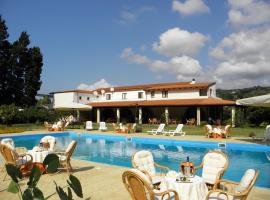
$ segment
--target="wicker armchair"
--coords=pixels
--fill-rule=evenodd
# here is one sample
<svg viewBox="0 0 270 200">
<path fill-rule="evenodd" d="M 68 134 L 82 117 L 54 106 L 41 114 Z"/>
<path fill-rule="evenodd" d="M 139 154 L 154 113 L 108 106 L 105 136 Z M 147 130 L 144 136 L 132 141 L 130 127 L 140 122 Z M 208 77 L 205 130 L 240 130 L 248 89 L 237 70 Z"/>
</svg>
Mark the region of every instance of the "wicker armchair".
<svg viewBox="0 0 270 200">
<path fill-rule="evenodd" d="M 77 142 L 73 140 L 74 141 L 71 141 L 66 150 L 67 151 L 57 152 L 56 153 L 59 157 L 60 164 L 66 169 L 69 174 L 72 169 L 72 167 L 70 161 L 71 161 L 71 157 L 76 147 L 77 143 Z"/>
<path fill-rule="evenodd" d="M 133 167 L 140 170 L 149 176 L 150 179 L 154 185 L 155 185 L 161 182 L 166 173 L 164 172 L 169 171 L 169 168 L 158 164 L 154 162 L 153 156 L 151 152 L 144 150 L 143 150 L 135 153 L 132 157 L 132 163 Z M 160 173 L 157 173 L 156 168 L 158 168 L 160 169 Z"/>
<path fill-rule="evenodd" d="M 157 200 L 155 199 L 164 200 L 170 200 L 175 199 L 173 200 L 178 200 L 180 199 L 177 192 L 174 190 L 167 190 L 165 191 L 155 190 L 153 185 L 151 181 L 148 176 L 137 169 L 132 169 L 125 171 L 122 176 L 122 179 L 125 186 L 129 193 L 130 193 L 132 200 Z"/>
<path fill-rule="evenodd" d="M 29 165 L 31 165 L 33 161 L 33 159 L 32 155 L 24 153 L 20 154 L 18 154 L 15 150 L 15 149 L 10 148 L 10 146 L 4 144 L 0 144 L 0 152 L 5 162 L 5 165 L 10 164 L 15 166 L 19 168 L 21 168 L 24 164 L 24 166 Z M 8 175 L 6 174 L 3 179 L 4 181 L 6 177 Z"/>
<path fill-rule="evenodd" d="M 213 131 L 213 129 L 211 125 L 208 124 L 204 126 L 204 131 L 207 138 L 208 138 L 212 137 Z"/>
<path fill-rule="evenodd" d="M 211 150 L 213 151 L 210 151 L 205 155 L 201 164 L 197 166 L 194 167 L 195 172 L 197 169 L 202 168 L 202 177 L 209 188 L 211 188 L 221 179 L 224 174 L 224 173 L 228 166 L 228 159 L 227 155 L 220 151 L 215 150 Z"/>
<path fill-rule="evenodd" d="M 248 169 L 245 173 L 240 182 L 236 182 L 228 180 L 219 180 L 215 185 L 213 189 L 214 190 L 209 191 L 206 198 L 208 200 L 216 200 L 225 199 L 223 200 L 229 199 L 246 200 L 250 192 L 254 185 L 259 174 L 259 171 L 256 171 L 252 169 Z"/>
</svg>

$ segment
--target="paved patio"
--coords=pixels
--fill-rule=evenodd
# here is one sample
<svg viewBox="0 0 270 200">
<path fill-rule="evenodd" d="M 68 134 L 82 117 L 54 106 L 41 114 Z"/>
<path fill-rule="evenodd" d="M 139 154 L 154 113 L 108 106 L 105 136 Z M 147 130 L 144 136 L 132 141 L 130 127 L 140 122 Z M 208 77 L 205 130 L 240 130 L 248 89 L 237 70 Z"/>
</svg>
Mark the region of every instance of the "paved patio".
<svg viewBox="0 0 270 200">
<path fill-rule="evenodd" d="M 79 178 L 82 184 L 83 189 L 84 197 L 83 199 L 100 200 L 104 200 L 108 199 L 115 200 L 126 200 L 131 199 L 122 182 L 122 173 L 127 169 L 123 167 L 105 165 L 96 163 L 77 160 L 73 160 L 72 164 L 74 167 L 74 175 Z M 43 175 L 38 185 L 43 192 L 45 196 L 53 195 L 50 199 L 59 199 L 55 192 L 55 187 L 53 181 L 55 180 L 57 184 L 63 187 L 67 186 L 66 180 L 68 177 L 67 173 L 63 172 L 53 175 Z M 7 192 L 6 189 L 9 183 L 9 180 L 3 181 L 4 172 L 2 170 L 0 173 L 0 200 L 5 199 L 12 200 L 18 199 L 18 196 Z M 266 189 L 258 188 L 254 188 L 251 192 L 248 199 L 251 200 L 259 200 L 270 199 L 270 190 Z M 223 141 L 223 139 L 208 139 L 202 136 L 186 136 L 184 137 L 178 136 L 173 139 L 195 140 L 208 141 Z M 253 143 L 253 141 L 247 141 L 240 138 L 233 138 L 231 139 L 227 139 L 224 141 L 230 142 L 249 143 Z M 145 137 L 157 137 L 145 134 L 131 134 L 132 136 Z M 45 131 L 34 131 L 21 134 L 30 134 L 44 133 Z M 73 131 L 80 132 L 83 134 L 92 132 L 87 131 L 77 130 L 71 130 Z M 26 185 L 27 180 L 23 180 L 20 185 L 24 188 Z M 102 132 L 102 134 L 111 134 L 115 135 L 115 133 L 109 132 Z M 172 137 L 158 136 L 158 137 L 163 138 L 172 139 Z M 116 134 L 119 135 L 127 135 L 125 134 Z M 93 133 L 97 133 L 97 131 L 93 131 Z"/>
</svg>

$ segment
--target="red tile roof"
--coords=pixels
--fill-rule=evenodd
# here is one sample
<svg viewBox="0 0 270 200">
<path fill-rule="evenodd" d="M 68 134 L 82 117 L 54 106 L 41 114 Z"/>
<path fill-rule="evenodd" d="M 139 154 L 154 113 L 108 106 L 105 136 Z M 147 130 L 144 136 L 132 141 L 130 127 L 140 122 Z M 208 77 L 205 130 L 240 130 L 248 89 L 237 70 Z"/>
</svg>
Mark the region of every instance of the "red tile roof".
<svg viewBox="0 0 270 200">
<path fill-rule="evenodd" d="M 230 101 L 217 98 L 200 98 L 198 99 L 183 99 L 163 100 L 153 100 L 133 101 L 117 101 L 115 102 L 111 101 L 105 102 L 94 102 L 87 104 L 93 107 L 126 107 L 145 106 L 198 106 L 223 105 L 223 106 L 228 105 L 236 105 L 235 101 Z"/>
<path fill-rule="evenodd" d="M 211 86 L 215 84 L 215 82 L 201 83 L 196 83 L 192 84 L 189 82 L 175 82 L 171 83 L 165 83 L 147 84 L 135 85 L 131 86 L 127 86 L 113 87 L 114 88 L 114 92 L 122 92 L 126 91 L 143 90 L 147 91 L 166 90 L 179 90 L 198 89 L 206 89 Z M 52 92 L 55 93 L 61 93 L 74 92 L 92 94 L 93 92 L 94 91 L 86 90 L 67 90 L 65 91 Z M 106 92 L 110 92 L 110 89 L 112 88 L 99 88 L 95 90 L 100 93 L 101 93 L 101 90 L 104 90 Z"/>
</svg>

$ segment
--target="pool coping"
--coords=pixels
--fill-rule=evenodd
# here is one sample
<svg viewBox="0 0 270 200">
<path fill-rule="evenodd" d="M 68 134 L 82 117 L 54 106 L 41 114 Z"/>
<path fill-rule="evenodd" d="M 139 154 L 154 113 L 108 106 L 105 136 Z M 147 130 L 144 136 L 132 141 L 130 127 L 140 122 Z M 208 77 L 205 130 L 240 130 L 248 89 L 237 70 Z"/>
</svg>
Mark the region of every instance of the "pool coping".
<svg viewBox="0 0 270 200">
<path fill-rule="evenodd" d="M 193 140 L 189 140 L 166 138 L 161 138 L 145 137 L 141 136 L 139 137 L 135 135 L 116 135 L 100 133 L 96 133 L 90 132 L 92 133 L 85 132 L 71 131 L 67 131 L 59 132 L 47 132 L 47 131 L 36 133 L 36 134 L 24 132 L 24 134 L 17 134 L 12 135 L 10 134 L 0 135 L 0 139 L 10 137 L 19 137 L 30 136 L 34 137 L 37 135 L 41 136 L 46 135 L 63 136 L 63 134 L 79 135 L 82 137 L 87 136 L 91 136 L 91 138 L 111 140 L 114 141 L 134 142 L 139 143 L 159 145 L 160 144 L 170 146 L 179 146 L 194 147 L 217 148 L 221 149 L 240 150 L 255 152 L 270 152 L 270 146 L 266 144 L 239 143 L 235 142 L 217 141 L 211 141 Z M 225 144 L 227 148 L 222 148 L 218 146 L 220 144 Z"/>
</svg>

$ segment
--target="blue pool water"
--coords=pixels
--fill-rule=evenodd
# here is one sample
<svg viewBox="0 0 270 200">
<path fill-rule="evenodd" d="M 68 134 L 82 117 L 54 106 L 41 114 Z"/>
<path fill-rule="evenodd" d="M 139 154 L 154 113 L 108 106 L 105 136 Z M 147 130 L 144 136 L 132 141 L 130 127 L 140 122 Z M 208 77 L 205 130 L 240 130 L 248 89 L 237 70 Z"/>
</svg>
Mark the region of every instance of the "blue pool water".
<svg viewBox="0 0 270 200">
<path fill-rule="evenodd" d="M 80 134 L 69 132 L 59 134 L 54 134 L 53 136 L 57 137 L 57 148 L 65 149 L 71 140 L 76 140 L 78 143 L 74 156 L 75 159 L 91 161 L 120 166 L 131 167 L 131 157 L 136 151 L 143 150 L 148 150 L 152 152 L 157 163 L 167 166 L 173 170 L 178 170 L 180 162 L 185 161 L 187 156 L 197 165 L 201 162 L 203 157 L 209 150 L 214 149 L 218 146 L 216 142 L 181 141 L 143 138 L 132 138 L 117 136 L 112 136 Z M 258 169 L 261 172 L 255 185 L 262 187 L 270 188 L 270 147 L 263 145 L 252 145 L 227 143 L 227 148 L 222 150 L 228 155 L 229 161 L 229 167 L 225 173 L 224 178 L 236 181 L 239 181 L 246 170 L 250 168 Z M 38 141 L 45 135 L 31 135 L 27 136 L 13 136 L 16 146 L 24 146 L 31 149 L 40 142 Z"/>
</svg>

